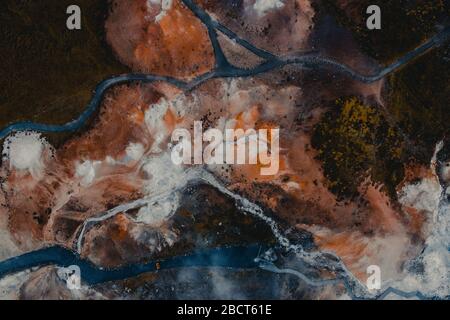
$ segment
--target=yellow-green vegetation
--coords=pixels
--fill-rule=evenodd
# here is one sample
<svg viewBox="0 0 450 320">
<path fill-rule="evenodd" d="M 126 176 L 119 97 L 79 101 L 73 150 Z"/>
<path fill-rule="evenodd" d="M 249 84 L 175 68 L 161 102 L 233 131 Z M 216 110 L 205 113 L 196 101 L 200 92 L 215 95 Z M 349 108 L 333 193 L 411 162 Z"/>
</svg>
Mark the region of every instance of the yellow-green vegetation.
<svg viewBox="0 0 450 320">
<path fill-rule="evenodd" d="M 355 97 L 336 100 L 333 110 L 325 114 L 315 128 L 312 140 L 312 146 L 318 150 L 318 157 L 323 163 L 324 172 L 329 181 L 329 188 L 340 197 L 350 198 L 357 195 L 357 188 L 369 175 L 373 182 L 383 183 L 390 195 L 395 196 L 395 187 L 401 180 L 403 176 L 402 160 L 404 156 L 403 141 L 395 128 L 389 126 L 379 107 L 365 105 Z"/>
<path fill-rule="evenodd" d="M 0 69 L 2 73 L 0 80 L 0 128 L 15 121 L 26 120 L 49 123 L 64 123 L 79 115 L 88 102 L 97 83 L 109 76 L 129 71 L 117 61 L 105 40 L 104 23 L 108 10 L 108 0 L 54 0 L 32 1 L 3 0 L 0 15 L 1 26 L 0 31 Z M 80 6 L 82 14 L 82 29 L 70 31 L 66 27 L 66 8 L 73 3 Z M 63 135 L 51 136 L 60 140 Z"/>
<path fill-rule="evenodd" d="M 437 142 L 450 136 L 450 69 L 450 48 L 444 46 L 420 58 L 388 78 L 386 85 L 385 107 L 365 106 L 355 98 L 342 99 L 337 101 L 330 112 L 326 113 L 316 127 L 313 136 L 313 145 L 319 152 L 319 159 L 323 162 L 324 172 L 330 183 L 330 189 L 340 196 L 349 197 L 357 194 L 357 186 L 370 174 L 372 181 L 383 183 L 389 194 L 395 198 L 395 187 L 402 179 L 404 166 L 412 162 L 428 166 Z"/>
<path fill-rule="evenodd" d="M 414 0 L 410 1 L 400 0 L 349 0 L 345 1 L 335 0 L 323 0 L 323 7 L 318 8 L 322 9 L 336 17 L 338 23 L 352 31 L 359 44 L 364 51 L 381 62 L 390 62 L 411 49 L 417 46 L 426 39 L 437 32 L 436 25 L 444 22 L 450 15 L 450 2 L 443 0 Z M 377 5 L 381 8 L 382 24 L 382 30 L 371 30 L 367 29 L 366 24 L 367 15 L 366 10 L 369 5 Z"/>
</svg>

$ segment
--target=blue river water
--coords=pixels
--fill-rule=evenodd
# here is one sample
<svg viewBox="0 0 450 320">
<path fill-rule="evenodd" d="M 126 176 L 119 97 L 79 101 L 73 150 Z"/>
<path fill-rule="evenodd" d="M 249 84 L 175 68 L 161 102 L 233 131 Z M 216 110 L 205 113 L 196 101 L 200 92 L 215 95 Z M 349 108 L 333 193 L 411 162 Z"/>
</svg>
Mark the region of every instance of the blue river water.
<svg viewBox="0 0 450 320">
<path fill-rule="evenodd" d="M 405 65 L 415 58 L 436 47 L 440 46 L 450 38 L 450 27 L 445 28 L 435 36 L 417 48 L 411 51 L 395 62 L 372 75 L 363 75 L 345 65 L 331 59 L 310 54 L 304 54 L 299 56 L 286 58 L 278 57 L 269 52 L 254 46 L 218 22 L 214 20 L 191 0 L 182 0 L 187 7 L 198 17 L 207 28 L 214 52 L 216 62 L 214 70 L 198 77 L 189 82 L 169 77 L 147 74 L 129 74 L 112 77 L 100 82 L 95 89 L 91 100 L 79 117 L 67 123 L 59 125 L 44 124 L 24 121 L 12 124 L 0 130 L 0 140 L 17 131 L 33 131 L 46 133 L 73 132 L 82 128 L 99 107 L 106 91 L 113 86 L 133 82 L 147 82 L 164 81 L 187 91 L 191 90 L 205 81 L 215 78 L 244 77 L 252 76 L 291 64 L 306 69 L 325 68 L 341 73 L 357 81 L 368 83 L 377 81 Z M 28 253 L 0 262 L 0 277 L 34 267 L 49 265 L 55 265 L 65 267 L 76 265 L 80 267 L 82 278 L 84 282 L 90 285 L 129 278 L 147 272 L 157 271 L 156 261 L 143 264 L 134 264 L 115 269 L 105 269 L 99 268 L 72 251 L 59 246 L 54 246 Z M 257 268 L 261 266 L 255 259 L 262 248 L 258 245 L 242 247 L 226 247 L 193 251 L 188 255 L 169 258 L 159 262 L 159 269 L 165 269 L 191 267 Z M 260 65 L 250 69 L 244 69 L 233 66 L 227 60 L 219 44 L 217 37 L 218 30 L 264 60 Z M 390 287 L 377 297 L 384 298 L 391 292 L 406 298 L 417 297 L 422 299 L 427 298 L 419 292 L 406 292 Z M 281 271 L 273 267 L 267 268 L 273 272 Z M 351 293 L 352 289 L 345 283 L 347 291 Z"/>
<path fill-rule="evenodd" d="M 189 267 L 219 267 L 243 269 L 257 268 L 258 264 L 255 260 L 261 250 L 268 249 L 259 245 L 251 245 L 247 246 L 222 247 L 209 249 L 197 250 L 183 256 L 177 256 L 159 261 L 153 261 L 141 264 L 132 264 L 114 269 L 99 268 L 87 260 L 83 259 L 76 253 L 60 246 L 54 246 L 34 251 L 0 262 L 0 278 L 10 274 L 36 267 L 52 265 L 60 267 L 68 267 L 76 264 L 80 269 L 82 281 L 87 284 L 91 285 L 130 278 L 134 277 L 147 272 L 152 272 L 160 270 Z M 157 269 L 157 262 L 159 265 Z"/>
<path fill-rule="evenodd" d="M 117 268 L 111 269 L 98 267 L 88 260 L 82 258 L 75 252 L 60 246 L 55 246 L 44 248 L 17 256 L 0 262 L 0 279 L 8 275 L 33 268 L 48 266 L 67 267 L 77 265 L 80 269 L 80 274 L 82 282 L 88 285 L 93 285 L 132 278 L 146 273 L 179 268 L 204 267 L 216 267 L 240 270 L 245 269 L 261 269 L 268 272 L 290 274 L 299 278 L 309 286 L 314 287 L 343 284 L 349 296 L 354 300 L 376 299 L 381 300 L 392 294 L 403 298 L 438 299 L 438 297 L 428 297 L 419 291 L 404 291 L 390 286 L 373 297 L 359 296 L 355 295 L 353 287 L 345 276 L 327 280 L 315 279 L 310 279 L 300 272 L 292 269 L 279 269 L 271 262 L 259 259 L 260 253 L 264 252 L 270 248 L 264 245 L 253 244 L 246 246 L 236 246 L 194 250 L 190 254 L 171 257 L 167 259 L 127 265 Z"/>
<path fill-rule="evenodd" d="M 27 121 L 10 124 L 0 131 L 0 140 L 12 133 L 18 131 L 33 131 L 45 133 L 73 132 L 79 130 L 95 112 L 99 107 L 106 91 L 113 86 L 133 82 L 148 82 L 164 81 L 186 91 L 190 90 L 210 79 L 216 78 L 247 77 L 256 75 L 289 65 L 295 65 L 299 68 L 310 69 L 329 69 L 347 76 L 357 81 L 365 83 L 371 83 L 379 80 L 400 68 L 415 58 L 434 48 L 439 46 L 450 39 L 450 27 L 446 27 L 439 33 L 420 46 L 406 54 L 395 62 L 372 75 L 364 75 L 343 64 L 328 58 L 306 53 L 299 56 L 285 58 L 276 56 L 271 53 L 256 47 L 213 19 L 192 0 L 182 0 L 185 5 L 198 17 L 207 28 L 214 52 L 215 60 L 215 66 L 214 70 L 199 76 L 188 82 L 171 77 L 148 74 L 138 74 L 132 73 L 109 78 L 98 84 L 93 93 L 92 99 L 79 117 L 67 123 L 59 125 L 44 124 Z M 217 38 L 217 31 L 221 32 L 234 41 L 263 59 L 262 63 L 254 68 L 246 69 L 236 67 L 228 62 Z"/>
</svg>

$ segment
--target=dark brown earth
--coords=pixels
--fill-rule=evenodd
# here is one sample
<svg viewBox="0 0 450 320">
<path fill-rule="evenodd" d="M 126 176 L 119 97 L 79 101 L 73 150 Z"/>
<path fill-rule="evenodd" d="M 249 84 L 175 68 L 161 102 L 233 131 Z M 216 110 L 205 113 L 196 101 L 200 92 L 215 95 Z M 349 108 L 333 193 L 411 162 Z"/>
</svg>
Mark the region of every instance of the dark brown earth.
<svg viewBox="0 0 450 320">
<path fill-rule="evenodd" d="M 0 13 L 1 26 L 0 31 L 0 69 L 2 73 L 0 80 L 0 127 L 16 121 L 29 120 L 46 123 L 62 124 L 71 120 L 80 114 L 91 97 L 92 91 L 99 82 L 110 76 L 128 72 L 128 68 L 118 62 L 105 40 L 104 23 L 108 10 L 108 0 L 92 1 L 88 0 L 71 1 L 67 0 L 26 1 L 4 0 Z M 82 29 L 70 31 L 66 27 L 66 8 L 73 3 L 82 7 Z M 51 135 L 52 141 L 59 142 L 65 139 L 68 135 Z"/>
</svg>

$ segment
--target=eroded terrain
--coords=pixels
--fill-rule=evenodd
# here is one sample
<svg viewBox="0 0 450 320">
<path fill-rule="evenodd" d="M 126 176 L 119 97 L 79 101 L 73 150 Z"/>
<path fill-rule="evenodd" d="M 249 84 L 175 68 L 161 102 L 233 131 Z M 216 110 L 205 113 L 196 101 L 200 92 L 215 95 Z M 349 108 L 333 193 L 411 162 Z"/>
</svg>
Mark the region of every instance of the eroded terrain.
<svg viewBox="0 0 450 320">
<path fill-rule="evenodd" d="M 444 298 L 449 296 L 448 264 L 448 184 L 450 179 L 448 145 L 448 72 L 448 48 L 444 45 L 381 80 L 364 83 L 338 70 L 290 65 L 245 77 L 218 77 L 200 82 L 187 90 L 164 81 L 122 84 L 108 89 L 97 113 L 89 126 L 54 147 L 46 135 L 33 131 L 12 133 L 4 141 L 1 171 L 0 214 L 1 260 L 27 252 L 56 245 L 72 250 L 99 267 L 113 268 L 183 255 L 200 248 L 258 244 L 274 247 L 275 269 L 178 268 L 145 273 L 134 278 L 84 287 L 75 293 L 67 289 L 52 265 L 2 278 L 3 297 L 22 298 L 277 298 L 284 299 L 373 297 L 365 288 L 368 265 L 379 265 L 383 275 L 383 290 L 390 287 L 420 292 L 421 296 Z M 218 40 L 227 61 L 245 70 L 258 66 L 263 59 L 221 33 L 212 38 L 210 28 L 181 1 L 136 1 L 114 0 L 105 22 L 106 40 L 119 61 L 135 72 L 171 77 L 188 81 L 214 70 L 218 63 L 214 39 Z M 335 21 L 326 2 L 299 0 L 277 1 L 205 1 L 197 2 L 212 17 L 254 46 L 280 57 L 293 57 L 308 52 L 333 59 L 362 74 L 374 74 L 386 62 L 368 49 L 341 20 L 352 16 L 351 6 L 337 2 L 335 10 L 343 10 Z M 279 171 L 275 175 L 261 176 L 261 163 L 254 165 L 175 165 L 171 160 L 173 130 L 183 128 L 193 132 L 194 121 L 203 121 L 204 129 L 280 129 Z M 277 273 L 282 269 L 296 270 L 311 279 L 342 277 L 351 283 L 352 292 L 348 292 L 341 282 L 314 287 L 294 274 Z M 409 82 L 421 64 L 427 66 L 419 81 L 425 99 L 429 100 L 430 110 L 425 110 L 423 101 L 413 101 L 407 93 L 415 90 Z M 442 90 L 431 98 L 435 80 Z M 408 50 L 420 45 L 425 37 L 412 42 Z M 432 9 L 444 12 L 440 5 Z"/>
</svg>

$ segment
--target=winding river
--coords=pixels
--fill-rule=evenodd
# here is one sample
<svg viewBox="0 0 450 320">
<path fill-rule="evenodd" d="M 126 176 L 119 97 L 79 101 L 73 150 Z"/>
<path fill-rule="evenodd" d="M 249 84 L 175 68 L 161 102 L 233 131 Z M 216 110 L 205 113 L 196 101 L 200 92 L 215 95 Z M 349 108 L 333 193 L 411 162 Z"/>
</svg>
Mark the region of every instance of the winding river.
<svg viewBox="0 0 450 320">
<path fill-rule="evenodd" d="M 354 300 L 373 299 L 383 299 L 391 293 L 400 297 L 407 298 L 432 299 L 436 297 L 428 297 L 417 291 L 408 292 L 390 287 L 373 296 L 359 296 L 355 294 L 353 285 L 344 277 L 340 277 L 329 279 L 311 279 L 299 271 L 291 269 L 279 269 L 273 262 L 260 258 L 260 254 L 269 248 L 264 245 L 254 244 L 247 246 L 222 247 L 196 250 L 186 255 L 172 257 L 167 259 L 138 264 L 132 264 L 113 269 L 101 268 L 82 258 L 75 252 L 60 246 L 54 246 L 40 249 L 0 262 L 0 278 L 15 273 L 33 268 L 47 266 L 68 267 L 76 265 L 80 268 L 80 273 L 83 283 L 90 285 L 95 285 L 113 281 L 117 281 L 135 277 L 146 273 L 179 268 L 200 267 L 216 267 L 240 270 L 247 269 L 261 269 L 273 273 L 288 274 L 297 277 L 311 287 L 318 287 L 343 284 L 349 296 Z"/>
<path fill-rule="evenodd" d="M 390 65 L 371 75 L 364 75 L 343 64 L 331 59 L 311 54 L 306 54 L 290 57 L 279 57 L 262 49 L 256 47 L 213 19 L 191 0 L 182 0 L 187 7 L 198 17 L 207 28 L 214 51 L 216 64 L 215 69 L 187 82 L 175 78 L 148 74 L 138 74 L 134 73 L 112 77 L 103 81 L 95 88 L 92 98 L 85 109 L 78 118 L 65 124 L 59 125 L 53 125 L 30 122 L 20 122 L 11 124 L 0 131 L 0 140 L 12 133 L 18 131 L 34 131 L 46 133 L 71 132 L 79 130 L 99 107 L 106 91 L 113 86 L 136 81 L 141 82 L 165 81 L 186 91 L 191 90 L 205 81 L 215 78 L 240 77 L 247 77 L 270 71 L 288 65 L 295 65 L 300 68 L 317 69 L 324 69 L 343 74 L 357 81 L 371 83 L 379 80 L 402 67 L 414 59 L 428 51 L 445 43 L 450 37 L 450 26 L 446 28 L 420 46 L 405 55 Z M 363 299 L 352 292 L 354 288 L 345 277 L 326 280 L 311 280 L 298 271 L 289 269 L 280 269 L 270 262 L 259 258 L 259 253 L 264 246 L 256 245 L 242 247 L 225 247 L 192 251 L 189 255 L 173 257 L 160 261 L 157 269 L 156 261 L 140 264 L 133 264 L 116 269 L 105 269 L 97 267 L 87 260 L 83 259 L 75 252 L 59 246 L 50 247 L 31 252 L 0 262 L 0 278 L 10 274 L 36 267 L 51 265 L 66 267 L 77 264 L 80 268 L 83 282 L 91 285 L 134 277 L 147 272 L 153 272 L 159 269 L 167 269 L 187 267 L 221 267 L 241 269 L 252 268 L 261 268 L 270 272 L 290 274 L 299 278 L 312 286 L 332 285 L 342 282 L 345 286 L 350 297 L 354 299 Z M 224 54 L 217 38 L 218 31 L 225 35 L 264 60 L 260 65 L 250 69 L 239 68 L 229 63 Z M 422 299 L 430 298 L 416 291 L 407 292 L 390 287 L 372 298 L 384 299 L 390 292 L 405 298 L 416 297 Z"/>
<path fill-rule="evenodd" d="M 251 245 L 244 247 L 225 247 L 200 250 L 196 250 L 187 255 L 173 257 L 159 261 L 153 261 L 142 264 L 132 264 L 114 269 L 99 268 L 93 264 L 88 260 L 82 259 L 77 253 L 60 246 L 54 246 L 34 251 L 0 262 L 0 278 L 10 274 L 26 270 L 31 268 L 52 265 L 60 267 L 68 267 L 76 264 L 80 269 L 83 282 L 87 284 L 92 285 L 113 281 L 121 280 L 134 277 L 144 273 L 168 269 L 188 267 L 217 267 L 247 269 L 250 268 L 256 268 L 258 264 L 255 259 L 264 247 L 257 245 Z"/>
<path fill-rule="evenodd" d="M 394 72 L 414 59 L 428 51 L 445 43 L 450 37 L 450 27 L 446 27 L 439 33 L 415 49 L 411 51 L 390 65 L 371 75 L 364 75 L 346 65 L 329 58 L 310 54 L 306 54 L 290 57 L 279 57 L 262 49 L 256 47 L 213 19 L 191 0 L 182 0 L 185 5 L 198 17 L 207 28 L 214 52 L 216 62 L 214 70 L 199 76 L 188 82 L 171 77 L 148 74 L 138 74 L 134 73 L 116 76 L 107 79 L 98 84 L 89 103 L 79 117 L 65 124 L 59 125 L 44 124 L 27 121 L 14 123 L 0 130 L 0 140 L 12 133 L 18 131 L 34 131 L 46 133 L 73 132 L 80 129 L 99 107 L 106 91 L 113 86 L 133 82 L 143 82 L 148 83 L 160 81 L 166 82 L 186 91 L 189 91 L 208 80 L 216 78 L 233 78 L 253 76 L 289 65 L 295 65 L 300 68 L 315 69 L 325 69 L 346 75 L 354 80 L 366 83 L 375 82 Z M 234 41 L 264 60 L 261 64 L 253 68 L 245 69 L 234 66 L 228 62 L 217 38 L 217 31 L 221 32 Z"/>
</svg>

